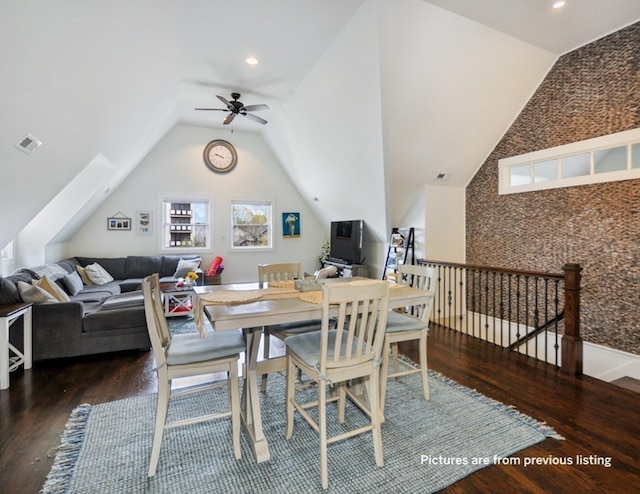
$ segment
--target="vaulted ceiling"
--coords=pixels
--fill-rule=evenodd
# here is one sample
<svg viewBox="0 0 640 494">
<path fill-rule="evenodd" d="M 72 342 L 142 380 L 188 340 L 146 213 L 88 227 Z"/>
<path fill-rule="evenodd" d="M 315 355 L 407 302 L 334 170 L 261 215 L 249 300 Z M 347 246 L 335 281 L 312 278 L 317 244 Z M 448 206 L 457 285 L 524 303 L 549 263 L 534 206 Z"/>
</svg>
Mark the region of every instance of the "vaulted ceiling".
<svg viewBox="0 0 640 494">
<path fill-rule="evenodd" d="M 259 115 L 270 121 L 265 127 L 236 118 L 234 132 L 260 132 L 306 198 L 321 197 L 317 214 L 332 217 L 356 203 L 382 217 L 377 227 L 382 232 L 405 213 L 422 184 L 435 183 L 437 174 L 451 175 L 447 186 L 465 186 L 559 55 L 640 19 L 640 3 L 635 0 L 568 0 L 563 11 L 552 11 L 549 0 L 379 0 L 246 0 L 226 1 L 2 0 L 0 7 L 0 247 L 12 239 L 48 205 L 54 204 L 70 220 L 51 236 L 64 241 L 178 121 L 221 129 L 222 113 L 193 111 L 194 107 L 219 107 L 215 94 L 242 93 L 244 104 L 267 103 L 272 109 Z M 95 163 L 109 172 L 100 175 L 92 196 L 79 208 L 55 200 L 73 179 Z M 347 194 L 317 179 L 318 170 L 354 179 L 378 176 L 373 186 Z M 44 144 L 29 156 L 14 146 L 29 132 Z M 250 54 L 261 62 L 253 67 L 244 62 Z M 327 146 L 341 157 L 327 161 Z"/>
</svg>

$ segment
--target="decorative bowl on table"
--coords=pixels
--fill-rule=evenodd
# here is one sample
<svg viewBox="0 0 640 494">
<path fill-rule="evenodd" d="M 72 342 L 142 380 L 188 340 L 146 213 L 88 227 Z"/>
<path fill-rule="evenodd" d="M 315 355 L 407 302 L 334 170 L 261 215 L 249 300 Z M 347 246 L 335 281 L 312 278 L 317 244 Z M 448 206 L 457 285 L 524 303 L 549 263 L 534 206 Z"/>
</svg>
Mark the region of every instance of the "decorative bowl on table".
<svg viewBox="0 0 640 494">
<path fill-rule="evenodd" d="M 314 279 L 308 279 L 310 280 L 304 279 L 306 280 L 295 280 L 295 288 L 299 291 L 304 292 L 313 291 L 317 291 L 322 290 L 323 284 L 318 282 Z"/>
</svg>

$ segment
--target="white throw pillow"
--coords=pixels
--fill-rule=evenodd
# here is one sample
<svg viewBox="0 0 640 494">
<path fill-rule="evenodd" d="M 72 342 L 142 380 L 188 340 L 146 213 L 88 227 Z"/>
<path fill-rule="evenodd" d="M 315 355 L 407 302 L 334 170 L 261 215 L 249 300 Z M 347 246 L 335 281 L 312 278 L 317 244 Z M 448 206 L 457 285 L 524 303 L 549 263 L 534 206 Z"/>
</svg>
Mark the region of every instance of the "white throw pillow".
<svg viewBox="0 0 640 494">
<path fill-rule="evenodd" d="M 114 281 L 114 279 L 102 266 L 97 263 L 93 263 L 85 267 L 85 273 L 94 285 L 103 285 L 112 281 Z"/>
<path fill-rule="evenodd" d="M 175 278 L 182 278 L 186 277 L 187 273 L 191 271 L 195 271 L 200 265 L 201 259 L 198 258 L 194 259 L 179 259 L 176 271 L 173 276 Z"/>
<path fill-rule="evenodd" d="M 33 280 L 32 285 L 40 287 L 46 291 L 56 299 L 61 302 L 69 302 L 70 298 L 59 285 L 48 276 L 45 276 L 39 280 Z"/>
<path fill-rule="evenodd" d="M 35 303 L 54 302 L 58 302 L 58 300 L 45 290 L 39 286 L 31 285 L 22 281 L 18 281 L 18 288 L 20 295 L 21 299 L 26 303 Z"/>
</svg>

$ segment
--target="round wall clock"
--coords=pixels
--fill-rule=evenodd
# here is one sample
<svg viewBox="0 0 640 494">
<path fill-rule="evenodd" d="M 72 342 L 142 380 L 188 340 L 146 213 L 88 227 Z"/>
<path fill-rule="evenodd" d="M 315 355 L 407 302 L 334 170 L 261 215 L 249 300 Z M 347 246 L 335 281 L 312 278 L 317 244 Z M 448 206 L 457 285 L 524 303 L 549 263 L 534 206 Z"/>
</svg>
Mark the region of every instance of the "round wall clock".
<svg viewBox="0 0 640 494">
<path fill-rule="evenodd" d="M 213 171 L 221 173 L 226 173 L 233 169 L 237 163 L 237 152 L 233 145 L 224 140 L 214 140 L 209 142 L 204 149 L 203 156 L 205 164 Z"/>
</svg>

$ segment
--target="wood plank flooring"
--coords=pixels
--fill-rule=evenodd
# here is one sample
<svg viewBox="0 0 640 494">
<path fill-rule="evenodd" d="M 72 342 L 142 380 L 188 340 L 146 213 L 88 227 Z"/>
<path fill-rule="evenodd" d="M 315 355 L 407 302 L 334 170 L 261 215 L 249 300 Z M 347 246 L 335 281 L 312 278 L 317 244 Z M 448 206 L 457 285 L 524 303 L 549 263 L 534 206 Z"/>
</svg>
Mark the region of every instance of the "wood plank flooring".
<svg viewBox="0 0 640 494">
<path fill-rule="evenodd" d="M 480 470 L 446 489 L 446 493 L 485 493 L 489 492 L 548 493 L 580 492 L 635 493 L 640 482 L 640 395 L 632 391 L 587 377 L 575 378 L 565 376 L 547 366 L 440 327 L 434 327 L 429 335 L 429 367 L 498 401 L 515 406 L 518 410 L 550 425 L 567 440 L 561 441 L 550 439 L 514 455 L 522 461 L 573 461 L 573 465 L 497 465 Z M 3 493 L 38 493 L 51 466 L 60 435 L 72 409 L 82 403 L 96 404 L 156 391 L 154 360 L 150 353 L 125 352 L 117 354 L 36 363 L 31 371 L 17 371 L 11 374 L 11 388 L 0 392 L 0 484 Z M 590 461 L 611 457 L 611 465 L 576 465 L 577 455 Z M 406 354 L 416 358 L 418 349 L 410 344 L 402 348 Z"/>
</svg>

